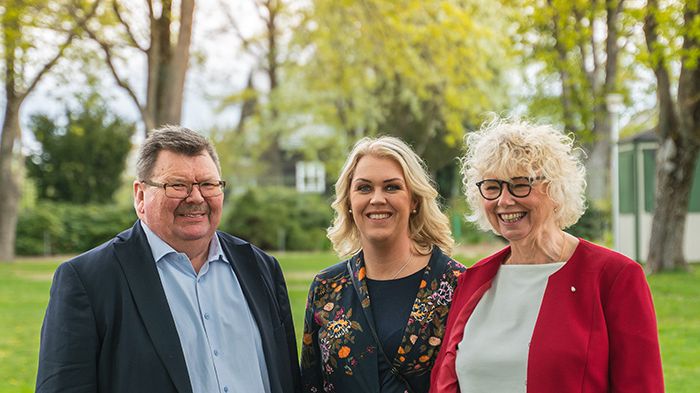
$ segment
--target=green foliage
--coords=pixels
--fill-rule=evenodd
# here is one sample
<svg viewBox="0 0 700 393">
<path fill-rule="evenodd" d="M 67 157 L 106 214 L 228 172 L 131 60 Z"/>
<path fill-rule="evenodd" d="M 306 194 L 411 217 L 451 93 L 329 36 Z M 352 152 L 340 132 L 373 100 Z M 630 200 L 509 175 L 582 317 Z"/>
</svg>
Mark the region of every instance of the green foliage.
<svg viewBox="0 0 700 393">
<path fill-rule="evenodd" d="M 37 203 L 34 207 L 20 212 L 17 228 L 16 253 L 20 255 L 33 255 L 79 253 L 92 248 L 110 239 L 120 232 L 130 227 L 137 218 L 132 206 L 100 205 L 93 204 L 85 205 L 77 205 L 45 201 Z"/>
<path fill-rule="evenodd" d="M 222 229 L 235 235 L 243 238 L 264 249 L 305 250 L 329 249 L 329 242 L 325 235 L 325 230 L 331 224 L 332 212 L 329 202 L 321 196 L 314 194 L 301 194 L 292 189 L 277 187 L 252 188 L 230 203 L 233 206 L 222 223 Z"/>
<path fill-rule="evenodd" d="M 487 242 L 491 242 L 498 237 L 492 231 L 482 231 L 474 222 L 467 220 L 471 212 L 465 199 L 461 196 L 455 196 L 451 201 L 446 213 L 450 219 L 453 236 L 457 244 L 477 244 Z"/>
<path fill-rule="evenodd" d="M 458 154 L 462 138 L 467 129 L 481 122 L 484 113 L 499 110 L 507 106 L 506 71 L 510 63 L 508 35 L 502 32 L 509 30 L 501 15 L 504 7 L 495 7 L 489 2 L 476 0 L 462 1 L 439 0 L 363 1 L 344 1 L 340 7 L 336 1 L 314 0 L 306 11 L 301 27 L 295 31 L 293 46 L 300 54 L 296 75 L 303 80 L 304 101 L 317 122 L 331 126 L 352 141 L 363 135 L 390 134 L 401 137 L 413 145 L 417 152 L 425 157 L 432 170 L 438 170 L 447 165 Z"/>
<path fill-rule="evenodd" d="M 610 0 L 594 2 L 579 0 L 518 0 L 523 12 L 514 15 L 519 26 L 516 37 L 525 67 L 524 83 L 528 92 L 523 98 L 529 115 L 546 122 L 563 125 L 567 132 L 573 132 L 589 148 L 601 138 L 606 138 L 600 124 L 605 115 L 605 96 L 613 92 L 622 94 L 626 100 L 626 107 L 633 107 L 635 103 L 633 95 L 641 93 L 635 84 L 644 76 L 640 69 L 633 64 L 641 46 L 644 39 L 639 35 L 640 27 L 633 16 L 635 9 L 633 3 Z M 619 48 L 612 48 L 607 41 L 609 20 L 613 20 Z"/>
<path fill-rule="evenodd" d="M 41 147 L 41 151 L 33 154 L 27 158 L 28 176 L 35 180 L 39 193 L 40 199 L 78 203 L 103 203 L 112 201 L 113 194 L 120 185 L 119 178 L 125 167 L 126 156 L 131 148 L 130 138 L 135 131 L 135 125 L 109 113 L 104 101 L 94 92 L 85 97 L 79 97 L 79 110 L 66 109 L 65 116 L 68 122 L 62 127 L 58 121 L 43 114 L 31 115 L 30 127 Z"/>
<path fill-rule="evenodd" d="M 583 215 L 576 224 L 566 229 L 567 232 L 575 236 L 594 242 L 604 243 L 606 238 L 606 233 L 610 230 L 611 226 L 610 218 L 611 214 L 609 207 L 596 206 L 595 204 L 589 203 L 587 208 Z"/>
</svg>

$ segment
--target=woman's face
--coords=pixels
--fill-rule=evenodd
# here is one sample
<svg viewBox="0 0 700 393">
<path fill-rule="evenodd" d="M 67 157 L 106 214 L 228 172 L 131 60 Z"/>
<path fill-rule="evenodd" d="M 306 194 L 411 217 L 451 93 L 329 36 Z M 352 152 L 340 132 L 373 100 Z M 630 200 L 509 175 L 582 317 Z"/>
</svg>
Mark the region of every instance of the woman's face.
<svg viewBox="0 0 700 393">
<path fill-rule="evenodd" d="M 511 242 L 526 239 L 536 239 L 545 230 L 556 228 L 554 213 L 555 204 L 546 193 L 547 185 L 540 180 L 533 180 L 530 194 L 525 197 L 514 197 L 504 182 L 500 196 L 493 200 L 482 199 L 482 206 L 492 227 L 506 239 Z M 510 181 L 512 179 L 500 179 Z"/>
<path fill-rule="evenodd" d="M 349 197 L 354 222 L 358 229 L 363 248 L 373 244 L 391 244 L 385 242 L 394 242 L 398 239 L 409 239 L 409 220 L 411 211 L 415 206 L 401 167 L 398 163 L 391 159 L 368 155 L 363 157 L 358 161 L 351 180 Z"/>
</svg>

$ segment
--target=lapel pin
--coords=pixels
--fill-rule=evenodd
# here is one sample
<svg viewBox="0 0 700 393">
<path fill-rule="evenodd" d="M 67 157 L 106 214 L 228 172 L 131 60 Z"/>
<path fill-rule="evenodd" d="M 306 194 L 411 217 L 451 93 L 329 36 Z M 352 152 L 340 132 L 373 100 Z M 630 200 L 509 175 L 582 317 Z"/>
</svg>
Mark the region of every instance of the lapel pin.
<svg viewBox="0 0 700 393">
<path fill-rule="evenodd" d="M 570 289 L 572 293 L 575 292 L 576 292 L 576 288 L 573 286 L 571 286 Z"/>
</svg>

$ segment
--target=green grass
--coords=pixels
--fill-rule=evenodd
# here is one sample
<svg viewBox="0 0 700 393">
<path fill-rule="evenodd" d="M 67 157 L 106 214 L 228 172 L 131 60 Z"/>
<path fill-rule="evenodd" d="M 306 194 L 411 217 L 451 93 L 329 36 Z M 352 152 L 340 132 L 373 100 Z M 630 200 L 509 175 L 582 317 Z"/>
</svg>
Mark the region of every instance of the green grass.
<svg viewBox="0 0 700 393">
<path fill-rule="evenodd" d="M 36 373 L 40 328 L 48 297 L 51 277 L 56 265 L 66 258 L 56 257 L 51 259 L 35 258 L 21 259 L 13 263 L 0 263 L 0 393 L 33 392 Z M 650 281 L 658 318 L 666 387 L 669 393 L 691 393 L 700 392 L 700 301 L 700 266 L 695 266 L 690 273 L 667 273 L 650 277 Z M 283 265 L 293 310 L 297 338 L 301 337 L 305 302 L 310 281 L 315 273 L 338 260 L 332 253 L 275 253 Z M 472 263 L 472 259 L 456 257 L 463 263 Z"/>
</svg>

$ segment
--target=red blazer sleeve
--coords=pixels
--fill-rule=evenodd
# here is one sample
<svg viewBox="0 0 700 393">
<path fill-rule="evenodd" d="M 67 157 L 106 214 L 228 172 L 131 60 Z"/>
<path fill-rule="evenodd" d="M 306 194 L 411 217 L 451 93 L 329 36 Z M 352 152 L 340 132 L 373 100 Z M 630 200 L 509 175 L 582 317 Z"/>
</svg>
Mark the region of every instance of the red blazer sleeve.
<svg viewBox="0 0 700 393">
<path fill-rule="evenodd" d="M 656 320 L 652 298 L 643 270 L 638 264 L 629 264 L 620 270 L 612 283 L 608 299 L 605 303 L 604 310 L 608 328 L 610 351 L 610 391 L 616 393 L 634 392 L 639 393 L 647 392 L 651 393 L 664 392 L 663 378 Z"/>
</svg>

